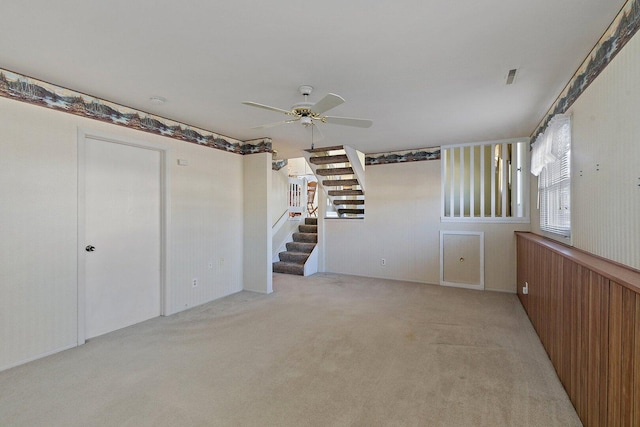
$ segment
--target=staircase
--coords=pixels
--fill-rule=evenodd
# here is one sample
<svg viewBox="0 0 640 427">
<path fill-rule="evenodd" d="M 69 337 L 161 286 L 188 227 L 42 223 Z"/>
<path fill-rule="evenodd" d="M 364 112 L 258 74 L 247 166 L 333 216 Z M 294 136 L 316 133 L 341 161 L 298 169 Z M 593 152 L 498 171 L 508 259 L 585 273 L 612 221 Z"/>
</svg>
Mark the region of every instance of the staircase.
<svg viewBox="0 0 640 427">
<path fill-rule="evenodd" d="M 359 157 L 359 153 L 350 147 L 340 146 L 332 146 L 305 150 L 308 154 L 306 158 L 325 190 L 338 218 L 364 218 L 364 206 L 365 202 L 364 191 L 364 159 Z"/>
<path fill-rule="evenodd" d="M 305 224 L 298 227 L 299 232 L 293 233 L 293 242 L 286 243 L 286 247 L 287 251 L 279 253 L 280 262 L 273 262 L 273 272 L 304 276 L 304 265 L 317 243 L 317 228 L 317 218 L 306 217 Z"/>
</svg>

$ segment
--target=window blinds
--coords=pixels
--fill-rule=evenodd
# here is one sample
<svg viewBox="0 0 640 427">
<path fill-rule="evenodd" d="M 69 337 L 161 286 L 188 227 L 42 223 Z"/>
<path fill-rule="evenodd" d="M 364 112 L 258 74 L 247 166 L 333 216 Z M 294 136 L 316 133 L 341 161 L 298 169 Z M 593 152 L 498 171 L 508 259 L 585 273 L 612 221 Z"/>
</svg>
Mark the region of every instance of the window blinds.
<svg viewBox="0 0 640 427">
<path fill-rule="evenodd" d="M 571 120 L 569 115 L 556 115 L 551 120 L 545 132 L 538 137 L 533 147 L 531 173 L 538 176 L 538 183 L 540 210 L 540 226 L 541 230 L 568 237 L 571 229 L 570 199 L 571 157 Z"/>
</svg>

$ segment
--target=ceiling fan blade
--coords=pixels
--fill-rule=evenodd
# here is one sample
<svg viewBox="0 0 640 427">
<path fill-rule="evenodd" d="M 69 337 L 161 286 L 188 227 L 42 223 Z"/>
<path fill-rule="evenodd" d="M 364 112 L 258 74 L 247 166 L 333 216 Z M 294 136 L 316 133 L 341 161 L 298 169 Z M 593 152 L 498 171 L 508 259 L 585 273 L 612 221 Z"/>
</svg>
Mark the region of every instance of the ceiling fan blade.
<svg viewBox="0 0 640 427">
<path fill-rule="evenodd" d="M 346 101 L 338 95 L 330 93 L 323 98 L 319 101 L 315 103 L 312 107 L 310 107 L 311 111 L 317 114 L 321 114 L 327 111 L 340 105 Z"/>
<path fill-rule="evenodd" d="M 290 111 L 266 105 L 253 102 L 246 101 L 242 103 L 249 106 L 250 106 L 264 109 L 272 111 L 284 113 L 289 115 L 291 113 Z"/>
<path fill-rule="evenodd" d="M 250 128 L 253 129 L 262 129 L 274 127 L 279 125 L 284 124 L 295 122 L 301 119 L 298 119 L 300 118 L 296 119 L 281 121 L 267 124 L 254 127 Z"/>
<path fill-rule="evenodd" d="M 323 122 L 334 124 L 364 128 L 368 128 L 372 126 L 373 122 L 372 120 L 355 118 L 341 117 L 327 116 L 323 118 Z"/>
</svg>

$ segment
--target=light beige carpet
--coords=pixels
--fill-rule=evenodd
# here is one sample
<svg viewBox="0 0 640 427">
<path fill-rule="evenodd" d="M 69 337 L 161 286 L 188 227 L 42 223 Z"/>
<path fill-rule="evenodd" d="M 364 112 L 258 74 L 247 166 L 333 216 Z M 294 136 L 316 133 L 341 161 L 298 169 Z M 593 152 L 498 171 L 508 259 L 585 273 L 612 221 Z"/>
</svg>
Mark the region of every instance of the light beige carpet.
<svg viewBox="0 0 640 427">
<path fill-rule="evenodd" d="M 581 425 L 540 343 L 515 295 L 319 273 L 310 277 L 274 275 L 274 293 L 270 296 L 243 292 L 173 316 L 154 319 L 89 341 L 83 346 L 0 373 L 0 426 L 520 426 L 576 426 Z"/>
</svg>

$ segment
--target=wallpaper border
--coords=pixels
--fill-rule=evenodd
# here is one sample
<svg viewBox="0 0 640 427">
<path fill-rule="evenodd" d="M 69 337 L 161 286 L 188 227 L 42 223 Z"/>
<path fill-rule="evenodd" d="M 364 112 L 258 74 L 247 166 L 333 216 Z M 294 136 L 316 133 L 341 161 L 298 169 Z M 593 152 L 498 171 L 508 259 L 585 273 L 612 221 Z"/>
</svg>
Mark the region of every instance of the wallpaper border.
<svg viewBox="0 0 640 427">
<path fill-rule="evenodd" d="M 441 147 L 431 147 L 429 148 L 424 148 L 411 150 L 388 152 L 383 153 L 367 154 L 365 156 L 365 165 L 367 166 L 371 165 L 388 164 L 401 163 L 431 160 L 438 160 L 441 156 Z"/>
<path fill-rule="evenodd" d="M 243 155 L 267 152 L 272 152 L 272 143 L 270 138 L 247 141 L 241 141 L 206 130 L 101 99 L 4 69 L 0 67 L 0 96 L 10 99 L 113 124 L 216 149 Z"/>
<path fill-rule="evenodd" d="M 640 0 L 628 0 L 606 31 L 572 77 L 568 83 L 549 109 L 531 136 L 532 143 L 546 128 L 553 115 L 565 113 L 575 101 L 607 66 L 615 56 L 635 34 L 640 27 Z"/>
</svg>

